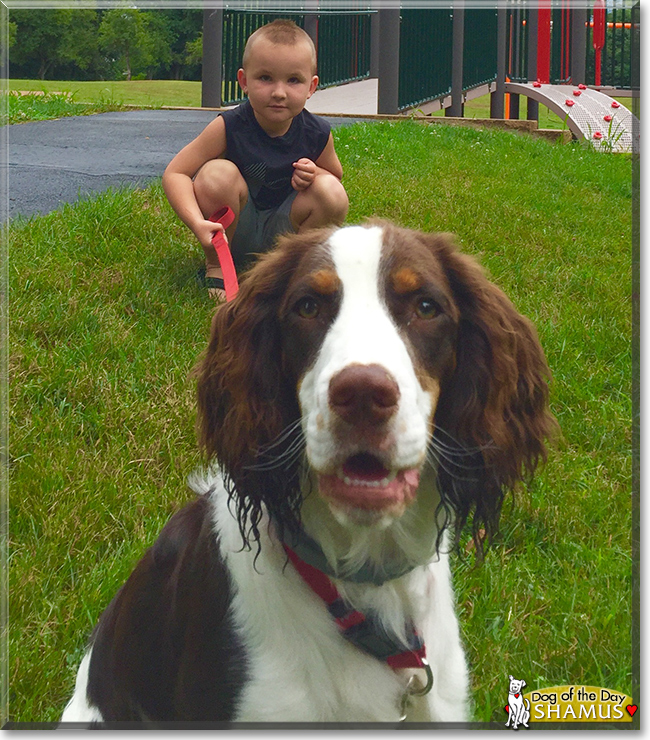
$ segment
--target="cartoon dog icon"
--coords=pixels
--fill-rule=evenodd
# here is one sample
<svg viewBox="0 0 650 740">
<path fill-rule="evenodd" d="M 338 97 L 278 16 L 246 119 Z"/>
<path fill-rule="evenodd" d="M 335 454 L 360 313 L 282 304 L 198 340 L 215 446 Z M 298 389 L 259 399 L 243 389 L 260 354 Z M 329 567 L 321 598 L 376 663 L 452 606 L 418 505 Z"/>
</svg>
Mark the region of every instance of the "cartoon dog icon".
<svg viewBox="0 0 650 740">
<path fill-rule="evenodd" d="M 528 721 L 530 717 L 530 701 L 523 698 L 522 689 L 526 684 L 525 680 L 515 680 L 511 674 L 509 677 L 508 712 L 508 720 L 505 726 L 517 730 L 519 723 L 528 728 Z"/>
</svg>

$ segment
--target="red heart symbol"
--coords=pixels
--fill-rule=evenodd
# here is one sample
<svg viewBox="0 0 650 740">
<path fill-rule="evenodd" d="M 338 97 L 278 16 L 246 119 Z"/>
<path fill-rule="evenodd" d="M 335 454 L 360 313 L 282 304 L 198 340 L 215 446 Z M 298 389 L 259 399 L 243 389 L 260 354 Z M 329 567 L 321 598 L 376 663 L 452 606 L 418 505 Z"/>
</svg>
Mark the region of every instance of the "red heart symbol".
<svg viewBox="0 0 650 740">
<path fill-rule="evenodd" d="M 515 698 L 518 698 L 519 697 L 519 693 L 517 693 L 516 695 L 515 693 Z"/>
<path fill-rule="evenodd" d="M 507 705 L 504 707 L 505 711 L 509 713 L 509 706 Z"/>
<path fill-rule="evenodd" d="M 628 705 L 627 704 L 626 709 L 630 716 L 633 717 L 636 712 L 638 708 L 637 705 Z"/>
</svg>

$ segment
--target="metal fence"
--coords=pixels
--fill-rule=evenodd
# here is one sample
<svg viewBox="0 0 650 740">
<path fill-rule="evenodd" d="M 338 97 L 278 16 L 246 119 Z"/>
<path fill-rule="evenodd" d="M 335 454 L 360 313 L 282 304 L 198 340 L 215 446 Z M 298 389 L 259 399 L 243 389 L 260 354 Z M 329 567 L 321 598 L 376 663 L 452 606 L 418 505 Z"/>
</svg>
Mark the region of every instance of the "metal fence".
<svg viewBox="0 0 650 740">
<path fill-rule="evenodd" d="M 506 21 L 506 78 L 513 82 L 528 82 L 528 35 L 529 25 L 528 20 L 529 12 L 527 8 L 521 7 L 508 7 Z"/>
<path fill-rule="evenodd" d="M 247 38 L 256 28 L 277 18 L 290 17 L 300 26 L 308 29 L 317 42 L 320 88 L 369 78 L 371 63 L 371 20 L 374 12 L 360 0 L 356 10 L 297 10 L 271 13 L 254 10 L 223 10 L 222 104 L 233 104 L 244 99 L 236 78 Z M 399 27 L 399 58 L 398 109 L 403 110 L 450 95 L 452 86 L 453 33 L 453 6 L 452 2 L 446 7 L 416 8 L 407 6 L 401 9 Z M 605 45 L 602 54 L 602 84 L 619 88 L 633 88 L 633 76 L 638 68 L 640 10 L 639 3 L 632 7 L 629 0 L 608 0 Z M 496 80 L 497 69 L 497 2 L 493 8 L 466 8 L 464 12 L 463 73 L 462 90 L 467 91 Z M 536 26 L 536 15 L 529 4 L 517 2 L 508 5 L 506 11 L 506 78 L 514 83 L 530 80 L 529 67 L 530 29 Z M 568 83 L 571 78 L 575 10 L 570 0 L 553 3 L 551 15 L 550 82 L 555 84 Z M 586 53 L 586 82 L 594 85 L 593 20 L 590 11 L 587 15 Z M 582 45 L 582 35 L 576 37 Z"/>
<path fill-rule="evenodd" d="M 571 10 L 567 5 L 553 8 L 551 16 L 551 62 L 550 66 L 551 82 L 555 84 L 564 84 L 569 82 L 571 77 L 571 47 L 572 33 Z"/>
<path fill-rule="evenodd" d="M 399 76 L 399 109 L 403 110 L 450 94 L 452 83 L 453 33 L 453 9 L 449 8 L 425 9 L 403 8 L 401 12 Z M 463 76 L 463 90 L 468 90 L 496 79 L 497 55 L 497 9 L 467 9 L 464 13 Z"/>
<path fill-rule="evenodd" d="M 399 82 L 398 107 L 402 109 L 415 106 L 423 102 L 448 94 L 451 89 L 452 51 L 452 12 L 448 9 L 403 9 L 401 13 L 400 35 Z"/>
<path fill-rule="evenodd" d="M 635 66 L 638 62 L 640 37 L 640 8 L 638 3 L 631 7 L 628 0 L 608 0 L 607 25 L 605 33 L 605 46 L 602 51 L 601 84 L 621 89 L 629 89 L 634 86 L 632 78 Z M 550 83 L 555 84 L 565 84 L 571 81 L 571 58 L 573 46 L 573 9 L 569 2 L 553 7 L 551 19 Z M 516 6 L 507 9 L 507 35 L 506 74 L 509 80 L 515 82 L 525 82 L 531 79 L 528 69 L 528 58 L 530 9 Z M 586 83 L 592 86 L 595 82 L 595 52 L 593 46 L 593 16 L 590 10 L 587 16 L 586 55 Z"/>
<path fill-rule="evenodd" d="M 464 24 L 463 71 L 463 90 L 468 90 L 496 80 L 497 68 L 497 13 L 496 9 L 473 9 L 465 11 Z"/>
<path fill-rule="evenodd" d="M 637 86 L 633 81 L 634 67 L 639 65 L 640 43 L 640 2 L 630 8 L 629 2 L 622 0 L 609 0 L 607 10 L 605 36 L 605 45 L 602 51 L 601 72 L 601 85 L 622 89 L 630 89 Z M 587 34 L 586 64 L 587 84 L 595 84 L 595 52 L 593 46 L 593 16 L 589 16 Z"/>
<path fill-rule="evenodd" d="M 370 25 L 371 11 L 351 12 L 321 12 L 316 17 L 319 84 L 320 88 L 368 78 L 370 74 Z M 225 10 L 223 16 L 222 105 L 228 105 L 243 101 L 244 96 L 237 82 L 237 72 L 241 65 L 244 48 L 248 37 L 258 28 L 278 18 L 291 18 L 300 28 L 305 28 L 306 13 L 287 12 L 275 13 L 241 10 Z"/>
<path fill-rule="evenodd" d="M 340 13 L 322 14 L 318 16 L 317 35 L 319 86 L 321 88 L 368 78 L 370 74 L 370 52 L 371 12 L 361 13 Z"/>
</svg>

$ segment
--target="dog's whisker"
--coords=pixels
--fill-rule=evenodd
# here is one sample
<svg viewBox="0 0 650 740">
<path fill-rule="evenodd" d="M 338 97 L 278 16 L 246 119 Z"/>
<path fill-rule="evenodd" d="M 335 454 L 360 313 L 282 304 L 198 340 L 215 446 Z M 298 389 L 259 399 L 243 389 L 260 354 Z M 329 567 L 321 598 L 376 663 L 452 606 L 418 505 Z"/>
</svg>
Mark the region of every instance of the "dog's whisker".
<svg viewBox="0 0 650 740">
<path fill-rule="evenodd" d="M 264 454 L 268 452 L 284 442 L 289 437 L 296 432 L 301 425 L 301 419 L 297 419 L 285 428 L 276 439 L 261 448 L 260 453 Z"/>
<path fill-rule="evenodd" d="M 443 457 L 437 454 L 436 450 L 430 449 L 427 452 L 427 460 L 433 468 L 441 467 L 451 478 L 459 481 L 472 482 L 478 482 L 477 478 L 462 476 L 453 471 L 445 464 L 450 462 Z M 456 467 L 462 467 L 452 463 L 450 463 Z"/>
<path fill-rule="evenodd" d="M 258 455 L 257 462 L 244 467 L 249 470 L 272 470 L 282 466 L 294 463 L 303 453 L 305 446 L 305 441 L 302 435 L 291 442 L 289 446 L 277 455 L 271 456 L 266 452 L 259 456 Z"/>
<path fill-rule="evenodd" d="M 449 459 L 454 458 L 473 457 L 474 459 L 477 455 L 477 451 L 466 448 L 464 449 L 456 449 L 452 447 L 440 445 L 435 439 L 430 441 L 430 446 L 432 447 Z"/>
<path fill-rule="evenodd" d="M 453 444 L 453 448 L 456 449 L 460 448 L 472 452 L 480 452 L 489 449 L 496 449 L 496 446 L 493 441 L 486 444 L 469 447 L 465 445 L 457 439 L 454 436 L 439 425 L 436 425 L 435 429 L 434 438 L 439 445 L 443 446 L 447 444 L 440 439 L 438 435 L 442 434 L 450 440 Z"/>
<path fill-rule="evenodd" d="M 298 460 L 303 451 L 304 445 L 297 445 L 293 450 L 285 452 L 272 459 L 266 461 L 258 462 L 243 467 L 248 470 L 265 471 L 272 470 L 286 466 L 290 466 Z"/>
<path fill-rule="evenodd" d="M 464 470 L 479 470 L 485 467 L 484 460 L 476 461 L 476 454 L 464 453 L 455 454 L 453 451 L 441 449 L 432 442 L 429 447 L 431 454 L 436 454 L 436 455 L 454 467 Z M 463 461 L 463 458 L 468 458 L 469 456 L 475 464 L 471 464 Z"/>
</svg>

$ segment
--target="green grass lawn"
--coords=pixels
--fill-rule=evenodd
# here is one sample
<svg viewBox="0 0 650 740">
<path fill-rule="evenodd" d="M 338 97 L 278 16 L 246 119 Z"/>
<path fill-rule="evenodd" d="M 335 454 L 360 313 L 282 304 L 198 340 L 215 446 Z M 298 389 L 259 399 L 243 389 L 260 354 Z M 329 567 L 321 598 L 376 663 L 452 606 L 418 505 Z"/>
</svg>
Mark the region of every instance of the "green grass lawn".
<svg viewBox="0 0 650 740">
<path fill-rule="evenodd" d="M 479 258 L 493 279 L 536 324 L 553 373 L 552 406 L 564 435 L 530 488 L 505 506 L 501 535 L 478 568 L 470 555 L 453 558 L 458 607 L 470 663 L 476 720 L 504 721 L 508 673 L 525 679 L 530 689 L 567 684 L 596 685 L 632 695 L 631 602 L 631 162 L 628 156 L 599 154 L 577 145 L 560 146 L 509 132 L 403 123 L 362 124 L 335 130 L 351 204 L 349 223 L 378 215 L 415 229 L 454 231 L 463 249 Z M 10 718 L 15 721 L 56 721 L 71 693 L 86 638 L 100 614 L 172 512 L 191 497 L 184 481 L 200 462 L 195 443 L 194 384 L 188 374 L 207 341 L 212 307 L 198 278 L 202 252 L 187 229 L 175 218 L 158 184 L 145 190 L 110 192 L 43 217 L 17 221 L 9 228 L 11 441 L 10 446 Z"/>
<path fill-rule="evenodd" d="M 106 81 L 72 81 L 10 80 L 9 89 L 17 91 L 64 92 L 71 93 L 75 102 L 82 103 L 94 103 L 98 100 L 109 100 L 121 105 L 136 105 L 158 107 L 165 105 L 198 107 L 201 103 L 201 83 L 196 81 L 160 80 Z"/>
</svg>

